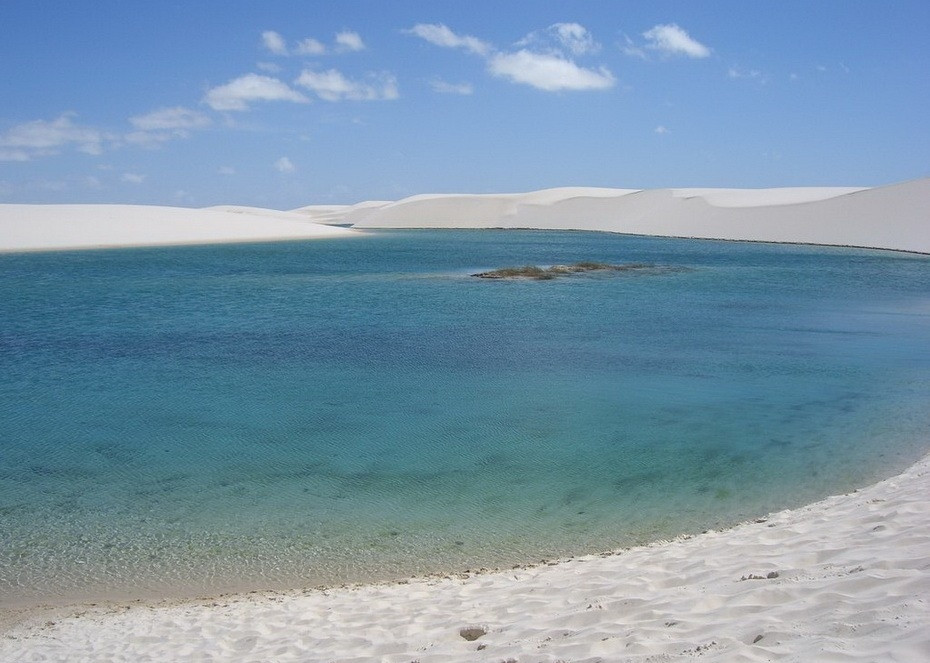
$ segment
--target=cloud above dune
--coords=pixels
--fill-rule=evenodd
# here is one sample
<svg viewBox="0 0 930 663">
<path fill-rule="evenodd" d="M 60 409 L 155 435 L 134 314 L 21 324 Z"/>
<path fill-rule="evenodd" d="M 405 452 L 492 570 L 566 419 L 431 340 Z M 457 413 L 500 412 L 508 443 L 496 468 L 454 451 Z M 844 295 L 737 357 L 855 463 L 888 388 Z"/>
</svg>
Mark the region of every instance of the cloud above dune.
<svg viewBox="0 0 930 663">
<path fill-rule="evenodd" d="M 536 31 L 531 33 L 515 44 L 519 47 L 529 47 L 540 49 L 544 52 L 548 51 L 565 52 L 577 57 L 598 52 L 601 47 L 590 32 L 583 26 L 577 23 L 555 23 L 544 30 Z"/>
<path fill-rule="evenodd" d="M 349 30 L 336 33 L 332 47 L 328 47 L 318 39 L 311 37 L 304 38 L 296 43 L 293 47 L 289 47 L 285 38 L 278 32 L 271 30 L 267 30 L 261 33 L 262 46 L 271 53 L 278 56 L 305 55 L 320 56 L 331 52 L 340 53 L 358 52 L 366 48 L 363 40 L 359 33 Z"/>
<path fill-rule="evenodd" d="M 278 159 L 274 164 L 276 170 L 281 173 L 289 173 L 294 171 L 295 167 L 291 160 L 285 156 Z"/>
<path fill-rule="evenodd" d="M 297 43 L 295 50 L 295 52 L 300 55 L 321 55 L 326 52 L 326 48 L 323 43 L 314 38 L 306 38 Z"/>
<path fill-rule="evenodd" d="M 473 86 L 469 83 L 463 83 L 453 84 L 440 79 L 435 79 L 430 81 L 430 85 L 434 91 L 445 94 L 469 95 L 473 94 L 474 90 Z"/>
<path fill-rule="evenodd" d="M 705 58 L 709 56 L 711 51 L 708 47 L 692 38 L 687 32 L 676 24 L 660 24 L 643 33 L 643 37 L 647 40 L 646 48 L 654 50 L 666 55 L 681 55 L 693 58 Z"/>
<path fill-rule="evenodd" d="M 518 43 L 521 48 L 512 52 L 497 50 L 490 44 L 470 35 L 459 35 L 443 24 L 418 24 L 405 32 L 416 36 L 434 45 L 446 48 L 462 49 L 485 59 L 488 72 L 493 76 L 548 92 L 607 89 L 615 85 L 615 78 L 604 65 L 595 69 L 580 66 L 571 57 L 595 52 L 599 47 L 587 29 L 576 23 L 556 23 L 543 33 L 532 33 Z"/>
<path fill-rule="evenodd" d="M 364 42 L 358 33 L 350 31 L 344 31 L 336 34 L 335 39 L 337 50 L 340 50 L 344 52 L 352 52 L 364 50 L 365 48 Z"/>
<path fill-rule="evenodd" d="M 70 147 L 86 154 L 98 155 L 103 152 L 104 144 L 115 140 L 115 136 L 92 127 L 79 125 L 73 121 L 75 113 L 64 113 L 51 121 L 37 120 L 24 123 L 12 127 L 0 136 L 0 160 L 11 161 L 28 161 L 38 157 L 57 154 L 62 150 Z"/>
<path fill-rule="evenodd" d="M 600 49 L 600 45 L 596 42 L 590 32 L 584 27 L 577 23 L 557 23 L 549 27 L 549 32 L 555 35 L 559 42 L 574 55 L 582 55 L 596 52 Z"/>
<path fill-rule="evenodd" d="M 211 124 L 210 118 L 203 114 L 184 107 L 178 106 L 158 109 L 144 115 L 134 116 L 129 118 L 130 123 L 137 129 L 143 131 L 150 131 L 180 129 L 194 129 L 206 127 Z"/>
<path fill-rule="evenodd" d="M 279 33 L 269 30 L 262 32 L 261 36 L 263 45 L 267 50 L 276 55 L 288 55 L 288 50 L 284 39 Z"/>
<path fill-rule="evenodd" d="M 396 79 L 390 74 L 371 75 L 368 81 L 355 81 L 349 79 L 336 69 L 321 72 L 307 69 L 303 71 L 294 83 L 311 91 L 323 100 L 333 102 L 344 100 L 362 101 L 393 100 L 399 97 Z"/>
<path fill-rule="evenodd" d="M 276 78 L 255 74 L 247 74 L 232 80 L 227 84 L 209 89 L 202 100 L 213 109 L 219 111 L 244 111 L 249 109 L 249 103 L 257 101 L 286 101 L 298 103 L 309 103 L 308 99 L 301 93 L 292 89 L 286 84 Z"/>
<path fill-rule="evenodd" d="M 517 83 L 525 84 L 546 91 L 607 89 L 613 86 L 615 82 L 613 75 L 603 66 L 598 71 L 580 67 L 572 61 L 557 55 L 535 53 L 525 50 L 521 50 L 514 53 L 503 53 L 494 55 L 489 61 L 488 66 L 490 73 L 495 76 L 505 78 Z"/>
<path fill-rule="evenodd" d="M 488 54 L 492 49 L 491 45 L 475 37 L 468 35 L 460 36 L 456 34 L 444 24 L 418 24 L 405 32 L 417 36 L 434 45 L 449 48 L 461 48 L 474 54 L 483 56 Z"/>
</svg>

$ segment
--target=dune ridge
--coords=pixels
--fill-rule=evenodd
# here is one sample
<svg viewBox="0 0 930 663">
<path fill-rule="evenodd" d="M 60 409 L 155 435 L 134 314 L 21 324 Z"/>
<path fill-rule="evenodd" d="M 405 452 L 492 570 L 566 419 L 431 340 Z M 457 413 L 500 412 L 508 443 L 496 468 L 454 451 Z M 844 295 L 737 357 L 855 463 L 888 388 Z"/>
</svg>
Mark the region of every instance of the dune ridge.
<svg viewBox="0 0 930 663">
<path fill-rule="evenodd" d="M 28 205 L 0 204 L 0 251 L 8 252 L 218 243 L 274 241 L 328 237 L 342 237 L 357 234 L 350 230 L 314 223 L 301 214 L 255 208 L 231 206 L 201 209 L 153 206 L 119 205 Z"/>
<path fill-rule="evenodd" d="M 498 194 L 470 195 L 456 194 L 415 196 L 391 203 L 379 202 L 330 210 L 328 222 L 350 223 L 357 228 L 523 228 L 602 231 L 642 235 L 866 247 L 930 254 L 930 177 L 877 188 L 827 187 L 806 187 L 767 189 L 620 189 L 560 188 L 521 194 Z"/>
</svg>

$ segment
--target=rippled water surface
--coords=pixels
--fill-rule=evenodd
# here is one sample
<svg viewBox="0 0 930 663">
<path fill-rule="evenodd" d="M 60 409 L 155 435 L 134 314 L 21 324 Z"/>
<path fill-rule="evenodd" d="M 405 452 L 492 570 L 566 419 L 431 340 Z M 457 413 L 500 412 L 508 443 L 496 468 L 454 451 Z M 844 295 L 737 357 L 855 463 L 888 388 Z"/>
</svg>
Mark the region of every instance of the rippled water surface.
<svg viewBox="0 0 930 663">
<path fill-rule="evenodd" d="M 0 603 L 170 595 L 369 580 L 603 550 L 730 523 L 839 492 L 897 471 L 927 450 L 930 394 L 930 261 L 926 257 L 857 250 L 641 238 L 577 232 L 409 231 L 371 233 L 366 237 L 291 243 L 0 255 Z M 512 265 L 569 263 L 581 260 L 651 263 L 676 270 L 578 274 L 549 281 L 487 281 L 468 274 Z"/>
</svg>

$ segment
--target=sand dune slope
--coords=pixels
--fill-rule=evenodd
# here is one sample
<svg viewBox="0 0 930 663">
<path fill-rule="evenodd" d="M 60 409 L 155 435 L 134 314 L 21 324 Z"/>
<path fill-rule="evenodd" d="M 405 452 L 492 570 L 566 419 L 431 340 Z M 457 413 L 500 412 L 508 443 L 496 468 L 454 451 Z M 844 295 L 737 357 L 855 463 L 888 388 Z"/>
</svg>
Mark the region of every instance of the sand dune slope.
<svg viewBox="0 0 930 663">
<path fill-rule="evenodd" d="M 349 230 L 312 223 L 304 216 L 293 213 L 242 207 L 201 209 L 149 206 L 115 205 L 0 205 L 0 251 L 17 251 L 98 248 L 109 247 L 263 241 L 343 236 L 353 234 Z"/>
<path fill-rule="evenodd" d="M 277 594 L 250 594 L 172 606 L 136 606 L 39 621 L 13 629 L 0 642 L 0 660 L 199 661 L 523 661 L 729 661 L 930 661 L 930 499 L 930 459 L 924 459 L 901 475 L 849 495 L 837 497 L 725 531 L 638 548 L 615 555 L 586 557 L 551 565 L 443 579 L 416 580 L 403 584 Z"/>
<path fill-rule="evenodd" d="M 930 253 L 930 177 L 905 183 L 870 189 L 842 188 L 802 188 L 746 190 L 720 189 L 659 189 L 655 190 L 557 189 L 531 193 L 472 196 L 458 195 L 415 196 L 395 203 L 373 207 L 352 219 L 359 228 L 448 227 L 477 228 L 485 227 L 595 230 L 648 235 L 873 247 Z"/>
</svg>

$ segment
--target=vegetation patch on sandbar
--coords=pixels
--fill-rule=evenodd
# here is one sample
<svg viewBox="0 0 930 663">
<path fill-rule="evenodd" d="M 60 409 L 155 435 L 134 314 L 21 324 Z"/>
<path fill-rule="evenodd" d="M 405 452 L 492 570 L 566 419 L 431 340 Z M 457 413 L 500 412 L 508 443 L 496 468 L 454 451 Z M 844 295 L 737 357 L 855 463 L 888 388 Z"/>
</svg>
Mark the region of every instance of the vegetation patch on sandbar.
<svg viewBox="0 0 930 663">
<path fill-rule="evenodd" d="M 548 267 L 543 267 L 532 265 L 527 265 L 520 267 L 507 267 L 490 271 L 475 273 L 470 276 L 486 279 L 517 279 L 550 280 L 558 277 L 597 271 L 622 272 L 667 270 L 650 264 L 640 263 L 614 264 L 595 262 L 580 262 L 568 265 L 555 265 Z"/>
</svg>

